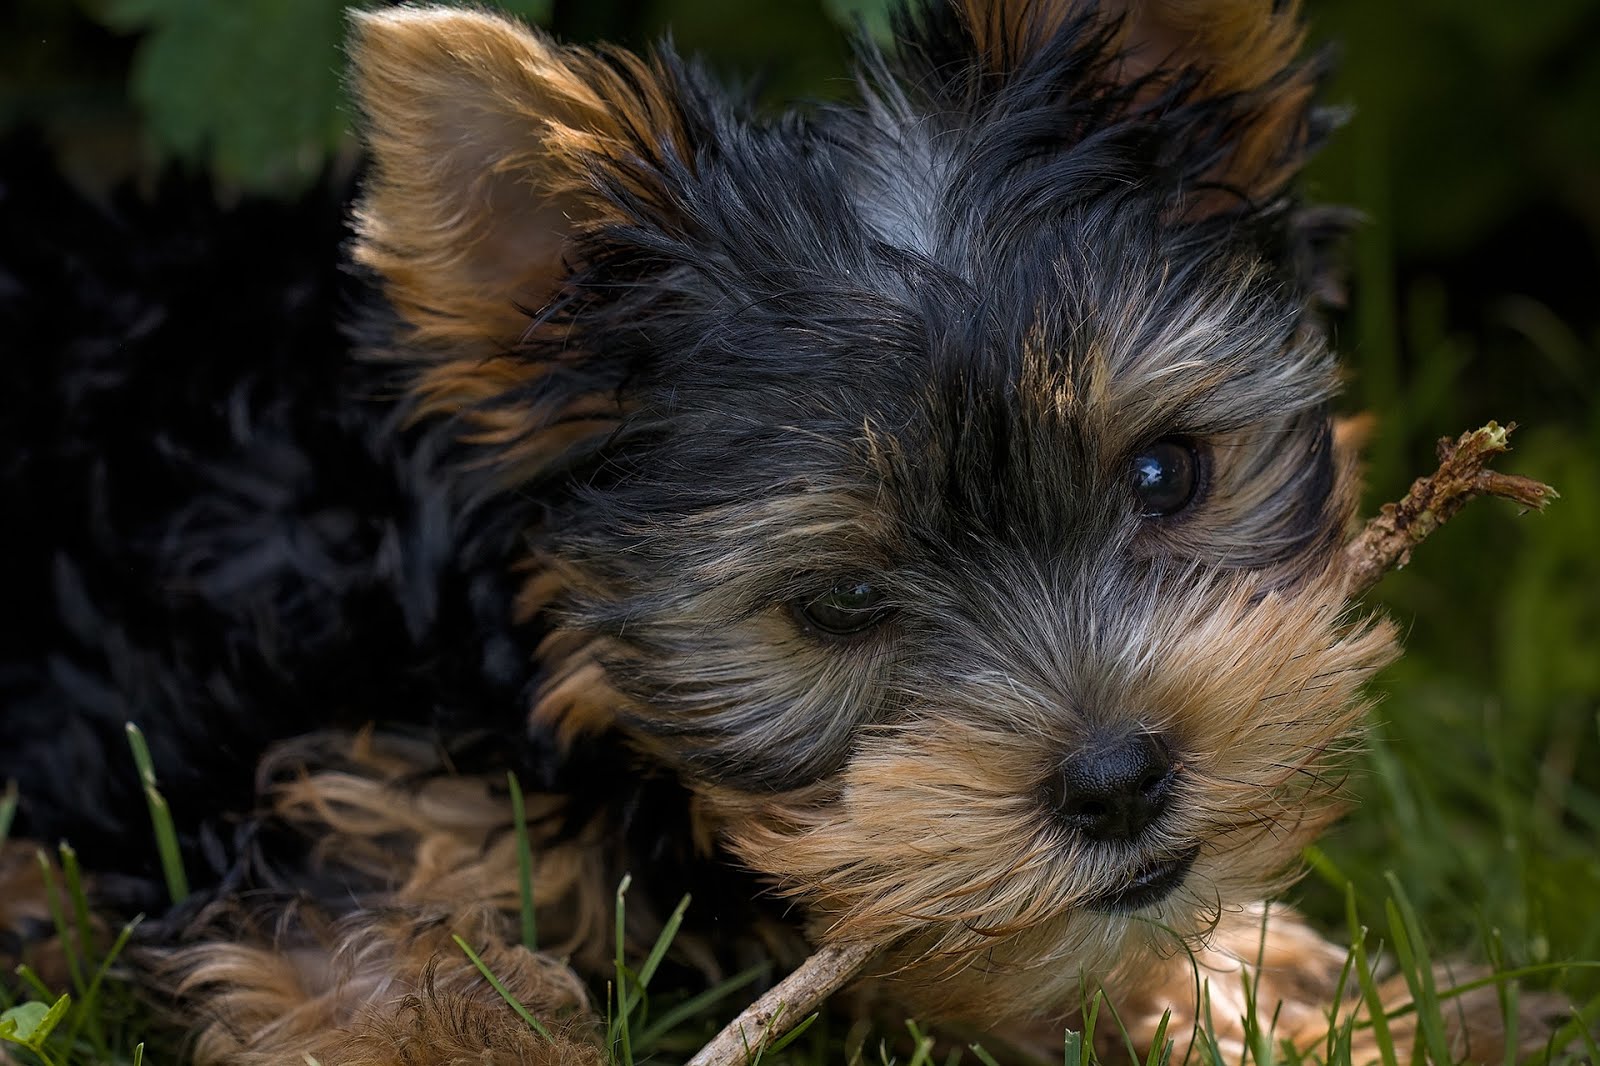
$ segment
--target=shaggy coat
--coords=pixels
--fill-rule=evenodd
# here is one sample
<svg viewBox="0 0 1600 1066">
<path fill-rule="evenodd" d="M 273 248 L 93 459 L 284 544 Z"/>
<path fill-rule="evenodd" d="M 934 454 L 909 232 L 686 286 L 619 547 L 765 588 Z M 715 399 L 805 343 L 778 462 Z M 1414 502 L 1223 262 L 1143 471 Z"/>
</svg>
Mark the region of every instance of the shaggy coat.
<svg viewBox="0 0 1600 1066">
<path fill-rule="evenodd" d="M 1339 807 L 1343 760 L 1363 725 L 1362 684 L 1395 655 L 1393 626 L 1351 611 L 1338 564 L 1358 485 L 1329 418 L 1338 375 L 1319 313 L 1337 215 L 1303 205 L 1294 178 L 1329 128 L 1294 6 L 1257 0 L 936 0 L 900 15 L 893 51 L 860 44 L 857 100 L 767 118 L 675 54 L 573 49 L 482 11 L 403 7 L 356 15 L 349 49 L 369 164 L 345 232 L 338 195 L 219 211 L 193 182 L 102 210 L 13 152 L 0 180 L 0 333 L 7 346 L 0 439 L 7 638 L 0 646 L 0 776 L 20 783 L 19 836 L 75 842 L 108 914 L 165 909 L 123 723 L 145 730 L 198 895 L 147 927 L 138 960 L 173 994 L 203 1063 L 600 1062 L 585 979 L 605 980 L 615 884 L 631 873 L 628 938 L 647 944 L 682 892 L 696 896 L 674 963 L 712 973 L 765 956 L 792 963 L 814 944 L 885 943 L 870 991 L 922 1016 L 1054 1026 L 1071 1022 L 1086 987 L 1105 988 L 1143 1053 L 1167 1009 L 1180 1043 L 1206 1015 L 1235 1044 L 1246 969 L 1280 1036 L 1307 1042 L 1326 1031 L 1344 955 L 1265 900 Z M 541 955 L 517 946 L 519 883 L 506 771 L 529 792 Z M 476 942 L 515 995 L 557 1030 L 553 1044 L 522 1026 L 453 950 L 451 934 Z M 1490 1012 L 1464 1026 L 1484 1054 L 1495 1040 Z"/>
</svg>

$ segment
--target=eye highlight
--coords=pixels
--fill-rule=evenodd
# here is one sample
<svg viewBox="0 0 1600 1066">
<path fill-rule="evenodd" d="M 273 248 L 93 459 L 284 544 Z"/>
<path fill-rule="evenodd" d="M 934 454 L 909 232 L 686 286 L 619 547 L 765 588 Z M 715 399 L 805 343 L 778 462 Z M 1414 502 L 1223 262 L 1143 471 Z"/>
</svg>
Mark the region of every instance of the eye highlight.
<svg viewBox="0 0 1600 1066">
<path fill-rule="evenodd" d="M 868 582 L 857 579 L 843 579 L 836 582 L 828 591 L 813 599 L 795 603 L 796 614 L 807 628 L 827 636 L 842 637 L 858 635 L 879 625 L 893 612 L 885 602 L 885 595 L 882 589 Z"/>
<path fill-rule="evenodd" d="M 1194 445 L 1186 439 L 1169 437 L 1154 442 L 1135 454 L 1130 463 L 1130 478 L 1145 517 L 1164 517 L 1177 513 L 1192 504 L 1198 494 L 1202 474 L 1200 457 Z"/>
</svg>

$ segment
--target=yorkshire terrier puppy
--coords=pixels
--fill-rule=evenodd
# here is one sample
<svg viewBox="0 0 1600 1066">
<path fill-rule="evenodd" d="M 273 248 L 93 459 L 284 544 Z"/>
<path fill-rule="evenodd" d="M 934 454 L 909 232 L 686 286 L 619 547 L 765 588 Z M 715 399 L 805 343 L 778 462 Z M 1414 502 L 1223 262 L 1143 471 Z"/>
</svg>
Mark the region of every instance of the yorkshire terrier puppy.
<svg viewBox="0 0 1600 1066">
<path fill-rule="evenodd" d="M 144 932 L 140 963 L 178 999 L 204 1063 L 600 1062 L 585 980 L 605 980 L 616 882 L 630 873 L 629 935 L 647 943 L 682 892 L 696 895 L 677 957 L 704 970 L 846 942 L 888 944 L 863 987 L 921 1018 L 1063 1027 L 1098 988 L 1146 1046 L 1167 1009 L 1180 1046 L 1200 1019 L 1237 1041 L 1246 972 L 1281 1037 L 1308 1044 L 1350 1013 L 1335 997 L 1346 953 L 1264 899 L 1295 876 L 1301 851 L 1338 813 L 1345 758 L 1363 730 L 1363 684 L 1396 655 L 1395 628 L 1347 603 L 1339 551 L 1354 518 L 1358 476 L 1329 414 L 1339 377 L 1321 316 L 1339 214 L 1302 203 L 1296 175 L 1331 127 L 1294 5 L 1261 0 L 933 0 L 900 16 L 892 53 L 860 44 L 857 101 L 766 118 L 672 53 L 570 48 L 485 11 L 399 6 L 356 15 L 350 55 L 370 165 L 352 214 L 355 279 L 332 271 L 336 207 L 305 204 L 299 235 L 249 205 L 216 220 L 194 196 L 198 246 L 82 209 L 74 226 L 121 227 L 97 257 L 36 233 L 41 185 L 4 188 L 3 322 L 33 355 L 8 367 L 5 504 L 23 546 L 4 555 L 14 601 L 1 671 L 0 776 L 20 783 L 19 837 L 75 842 L 108 914 L 164 908 L 124 722 L 144 726 L 198 893 Z M 518 947 L 519 882 L 506 769 L 529 789 L 540 955 Z M 461 933 L 558 1037 L 550 1044 L 513 1016 L 450 941 Z M 1456 1034 L 1472 1057 L 1501 1055 L 1495 1010 L 1470 1010 Z"/>
</svg>

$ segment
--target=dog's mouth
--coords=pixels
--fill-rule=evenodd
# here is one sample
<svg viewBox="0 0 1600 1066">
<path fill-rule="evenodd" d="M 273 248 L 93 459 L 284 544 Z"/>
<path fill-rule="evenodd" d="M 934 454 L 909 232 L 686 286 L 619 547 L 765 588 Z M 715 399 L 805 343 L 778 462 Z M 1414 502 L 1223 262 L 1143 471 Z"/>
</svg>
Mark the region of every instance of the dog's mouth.
<svg viewBox="0 0 1600 1066">
<path fill-rule="evenodd" d="M 1108 913 L 1128 913 L 1157 904 L 1166 898 L 1182 884 L 1199 854 L 1200 846 L 1196 844 L 1177 856 L 1154 860 L 1138 869 L 1126 884 L 1091 900 L 1087 905 L 1090 910 Z"/>
</svg>

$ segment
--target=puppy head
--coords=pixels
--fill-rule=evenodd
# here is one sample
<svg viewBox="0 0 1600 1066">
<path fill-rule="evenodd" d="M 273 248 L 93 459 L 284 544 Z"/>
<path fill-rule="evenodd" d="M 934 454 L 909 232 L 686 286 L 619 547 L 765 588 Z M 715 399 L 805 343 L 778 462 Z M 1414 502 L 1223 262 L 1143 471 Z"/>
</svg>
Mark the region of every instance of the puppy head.
<svg viewBox="0 0 1600 1066">
<path fill-rule="evenodd" d="M 708 824 L 743 861 L 804 902 L 819 939 L 892 939 L 918 1008 L 1006 1015 L 1063 1009 L 1087 979 L 1111 978 L 1270 888 L 1335 809 L 1339 756 L 1360 724 L 1360 685 L 1393 654 L 1390 628 L 1349 618 L 1334 563 L 1354 503 L 1354 474 L 1334 448 L 1327 409 L 1336 371 L 1317 321 L 1293 174 L 1322 131 L 1293 16 L 1265 0 L 969 0 L 904 17 L 894 59 L 863 49 L 860 104 L 762 120 L 675 60 L 562 49 L 512 24 L 478 13 L 404 9 L 360 17 L 354 59 L 375 164 L 356 255 L 379 273 L 405 322 L 420 408 L 457 417 L 520 491 L 542 500 L 523 606 L 552 620 L 536 726 L 569 733 L 617 727 L 701 795 Z"/>
</svg>

